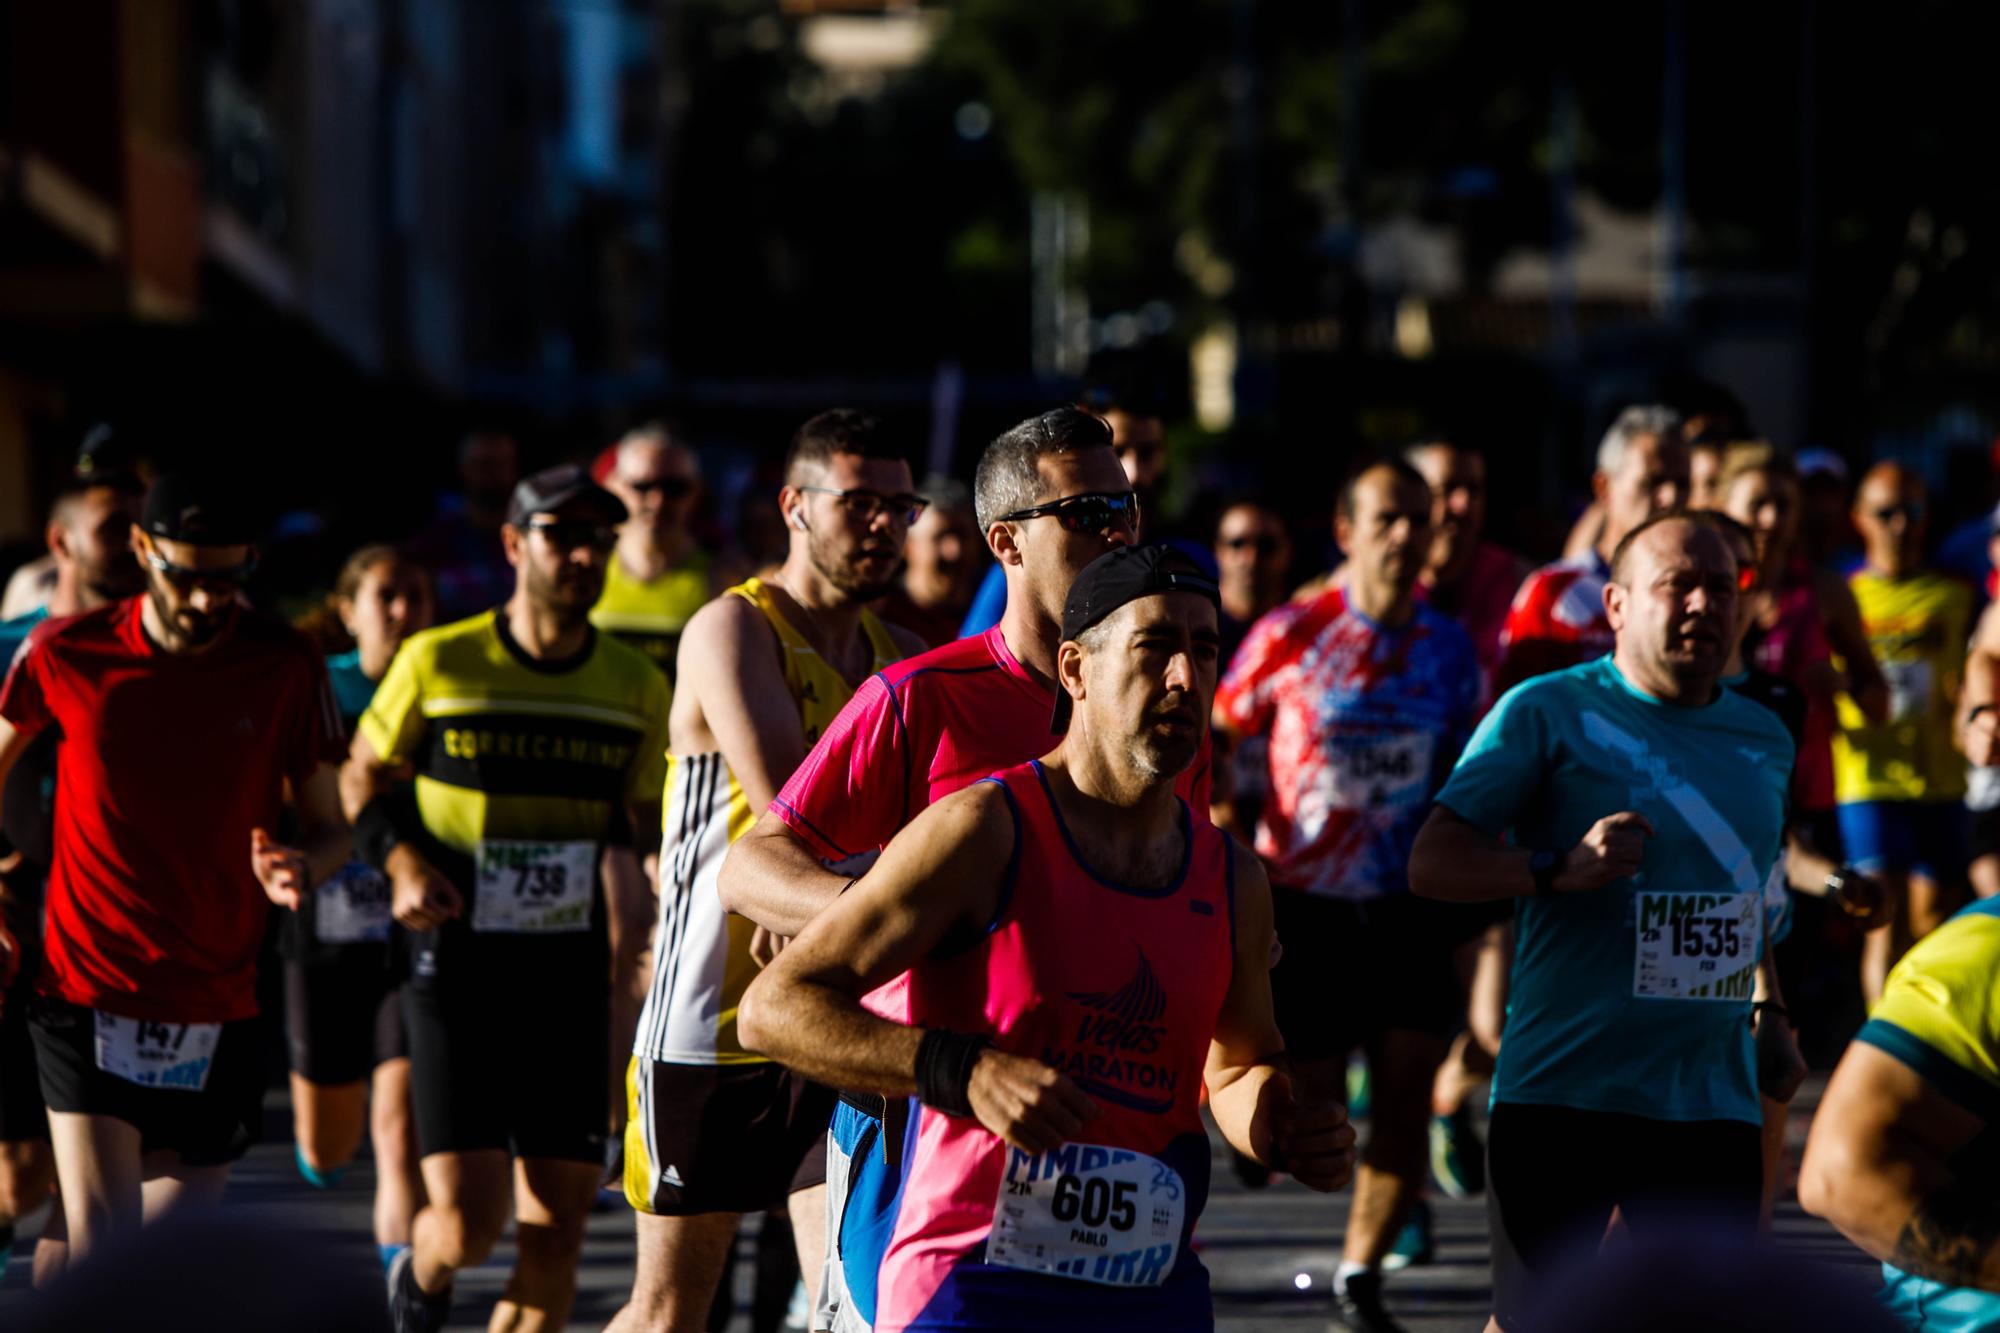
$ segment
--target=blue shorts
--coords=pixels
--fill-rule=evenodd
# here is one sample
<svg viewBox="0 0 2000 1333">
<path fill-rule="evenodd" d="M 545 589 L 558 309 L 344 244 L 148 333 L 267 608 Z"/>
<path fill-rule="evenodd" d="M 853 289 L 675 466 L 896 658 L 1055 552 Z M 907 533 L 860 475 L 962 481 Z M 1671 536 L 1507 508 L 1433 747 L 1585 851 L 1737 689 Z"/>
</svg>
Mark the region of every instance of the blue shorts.
<svg viewBox="0 0 2000 1333">
<path fill-rule="evenodd" d="M 1837 807 L 1841 833 L 1849 864 L 1866 873 L 1905 872 L 1918 874 L 1939 883 L 1949 883 L 1963 877 L 1968 858 L 1969 815 L 1960 802 L 1873 801 L 1841 804 Z"/>
</svg>

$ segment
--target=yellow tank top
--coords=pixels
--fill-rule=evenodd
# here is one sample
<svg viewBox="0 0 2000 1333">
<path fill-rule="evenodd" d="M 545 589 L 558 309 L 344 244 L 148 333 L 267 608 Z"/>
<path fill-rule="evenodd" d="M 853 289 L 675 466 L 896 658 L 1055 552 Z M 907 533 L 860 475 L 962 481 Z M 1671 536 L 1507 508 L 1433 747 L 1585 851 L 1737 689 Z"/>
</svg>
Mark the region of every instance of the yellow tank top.
<svg viewBox="0 0 2000 1333">
<path fill-rule="evenodd" d="M 653 960 L 653 976 L 642 1011 L 634 1048 L 638 1057 L 664 1063 L 741 1065 L 763 1062 L 763 1057 L 744 1051 L 736 1036 L 735 1019 L 740 996 L 759 970 L 749 953 L 753 923 L 722 911 L 716 879 L 729 846 L 748 831 L 762 812 L 752 807 L 721 752 L 667 755 L 659 893 L 660 913 Z M 850 698 L 853 688 L 782 614 L 771 589 L 755 577 L 723 593 L 749 602 L 764 614 L 781 644 L 786 685 L 798 706 L 808 745 L 813 744 Z M 901 656 L 884 623 L 865 610 L 860 625 L 873 650 L 873 671 L 891 664 Z"/>
<path fill-rule="evenodd" d="M 640 650 L 673 681 L 678 639 L 687 622 L 708 599 L 713 559 L 707 552 L 697 551 L 687 560 L 651 580 L 634 579 L 614 553 L 608 562 L 604 590 L 590 617 L 593 624 L 615 638 Z"/>
<path fill-rule="evenodd" d="M 1863 569 L 1848 578 L 1873 653 L 1890 687 L 1890 718 L 1882 724 L 1870 723 L 1848 695 L 1837 697 L 1839 729 L 1832 740 L 1837 799 L 1843 803 L 1871 801 L 1959 801 L 1965 792 L 1966 762 L 1953 741 L 1953 711 L 1964 666 L 1971 611 L 1970 590 L 1954 579 L 1929 572 L 1893 579 Z"/>
</svg>

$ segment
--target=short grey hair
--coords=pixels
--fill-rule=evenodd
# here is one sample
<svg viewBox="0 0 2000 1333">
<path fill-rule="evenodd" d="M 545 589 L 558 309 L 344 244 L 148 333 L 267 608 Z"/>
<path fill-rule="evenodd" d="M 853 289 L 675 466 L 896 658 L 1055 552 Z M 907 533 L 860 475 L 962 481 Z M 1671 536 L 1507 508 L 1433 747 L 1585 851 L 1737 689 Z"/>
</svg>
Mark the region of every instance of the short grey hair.
<svg viewBox="0 0 2000 1333">
<path fill-rule="evenodd" d="M 1607 476 L 1614 476 L 1623 469 L 1628 451 L 1635 440 L 1642 437 L 1677 438 L 1681 425 L 1680 415 L 1670 407 L 1658 404 L 1630 405 L 1619 413 L 1603 437 L 1596 452 L 1596 471 Z"/>
<path fill-rule="evenodd" d="M 973 490 L 975 518 L 983 534 L 1002 515 L 1035 505 L 1042 497 L 1042 481 L 1037 465 L 1042 456 L 1076 452 L 1093 447 L 1110 448 L 1112 441 L 1110 427 L 1095 415 L 1074 407 L 1063 407 L 1020 422 L 993 440 L 983 452 L 976 469 Z"/>
</svg>

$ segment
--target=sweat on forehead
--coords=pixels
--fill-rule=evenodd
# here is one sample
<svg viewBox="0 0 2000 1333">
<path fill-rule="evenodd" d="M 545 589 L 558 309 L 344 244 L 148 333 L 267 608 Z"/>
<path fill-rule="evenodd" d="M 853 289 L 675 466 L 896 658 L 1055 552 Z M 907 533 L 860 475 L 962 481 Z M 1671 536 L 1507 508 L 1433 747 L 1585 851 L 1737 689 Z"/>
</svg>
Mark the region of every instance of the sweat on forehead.
<svg viewBox="0 0 2000 1333">
<path fill-rule="evenodd" d="M 1654 515 L 1638 525 L 1617 544 L 1610 561 L 1610 581 L 1624 586 L 1631 555 L 1642 540 L 1659 541 L 1667 538 L 1648 538 L 1647 534 L 1666 528 L 1681 529 L 1672 535 L 1678 538 L 1682 549 L 1692 549 L 1698 545 L 1705 545 L 1720 552 L 1734 562 L 1734 553 L 1720 525 L 1701 512 L 1684 510 L 1669 510 Z"/>
</svg>

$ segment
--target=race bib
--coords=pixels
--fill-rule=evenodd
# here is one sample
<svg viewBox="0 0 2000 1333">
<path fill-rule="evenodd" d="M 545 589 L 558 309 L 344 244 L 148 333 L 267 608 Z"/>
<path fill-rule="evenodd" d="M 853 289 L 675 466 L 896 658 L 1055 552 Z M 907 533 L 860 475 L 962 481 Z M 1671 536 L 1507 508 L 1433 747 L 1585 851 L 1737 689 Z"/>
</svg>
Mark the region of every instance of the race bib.
<svg viewBox="0 0 2000 1333">
<path fill-rule="evenodd" d="M 315 938 L 322 944 L 343 944 L 386 941 L 391 926 L 390 882 L 382 873 L 360 862 L 349 862 L 312 893 Z"/>
<path fill-rule="evenodd" d="M 1736 1001 L 1751 999 L 1761 940 L 1763 897 L 1758 893 L 1639 893 L 1635 894 L 1636 932 L 1634 995 L 1643 998 Z"/>
<path fill-rule="evenodd" d="M 1009 1148 L 987 1247 L 989 1264 L 1114 1286 L 1147 1287 L 1163 1284 L 1175 1264 L 1187 1207 L 1187 1187 L 1173 1166 L 1133 1150 L 1069 1143 L 1040 1155 Z"/>
<path fill-rule="evenodd" d="M 1890 722 L 1905 722 L 1920 719 L 1930 712 L 1934 676 L 1932 664 L 1928 659 L 1895 663 L 1882 663 L 1881 669 L 1888 686 L 1890 698 Z"/>
<path fill-rule="evenodd" d="M 598 850 L 596 842 L 547 842 L 485 839 L 479 845 L 473 929 L 481 933 L 571 933 L 589 930 Z"/>
<path fill-rule="evenodd" d="M 1337 737 L 1325 750 L 1326 765 L 1324 782 L 1330 810 L 1353 811 L 1418 804 L 1429 795 L 1434 737 L 1425 731 L 1394 735 Z"/>
<path fill-rule="evenodd" d="M 220 1023 L 170 1023 L 133 1019 L 94 1010 L 94 1055 L 97 1069 L 142 1087 L 200 1092 L 204 1088 L 222 1030 Z"/>
</svg>

